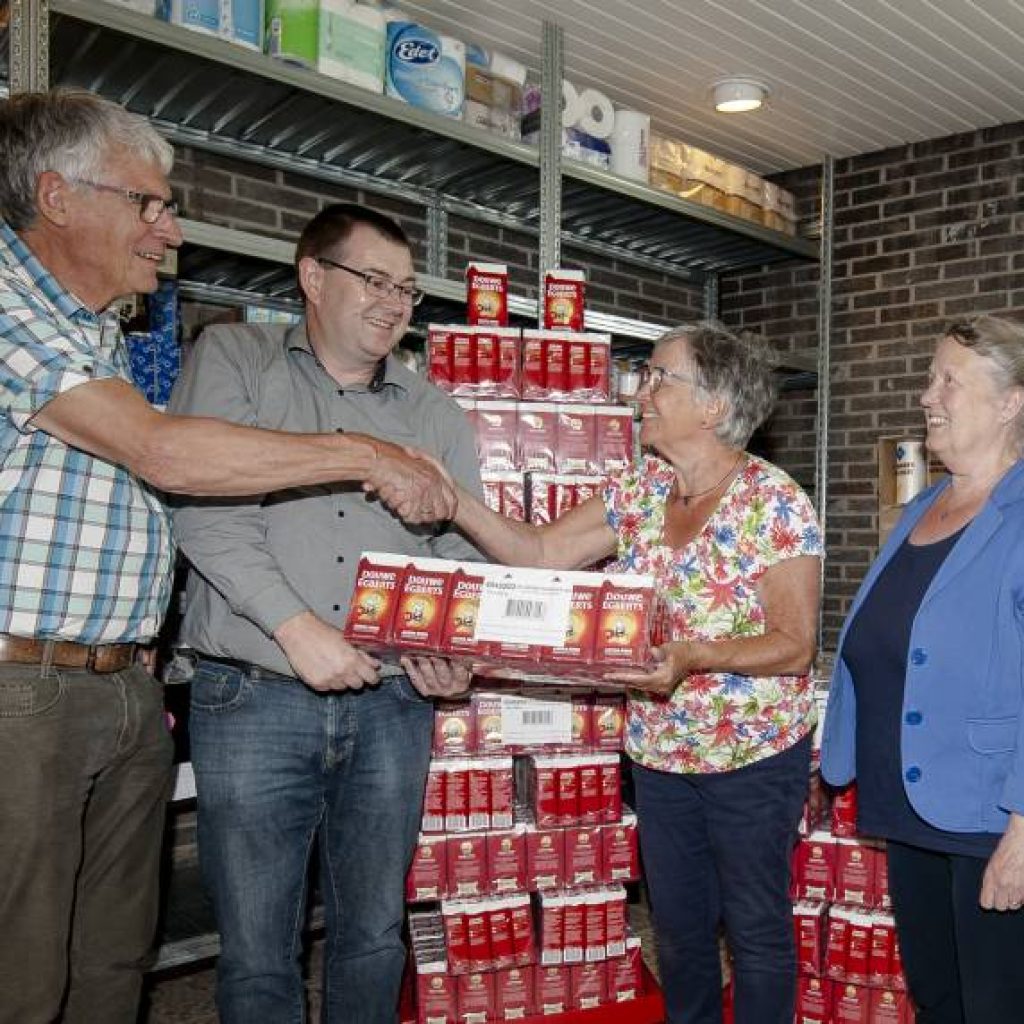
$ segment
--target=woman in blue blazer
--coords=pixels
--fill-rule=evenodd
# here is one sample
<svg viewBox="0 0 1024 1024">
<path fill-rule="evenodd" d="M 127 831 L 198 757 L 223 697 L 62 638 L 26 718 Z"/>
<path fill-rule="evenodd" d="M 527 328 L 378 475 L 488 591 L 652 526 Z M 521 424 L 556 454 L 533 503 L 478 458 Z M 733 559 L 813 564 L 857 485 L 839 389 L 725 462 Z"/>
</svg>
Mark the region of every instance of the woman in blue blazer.
<svg viewBox="0 0 1024 1024">
<path fill-rule="evenodd" d="M 858 780 L 859 832 L 887 839 L 891 893 L 911 995 L 918 1007 L 918 1024 L 1000 1024 L 1024 1020 L 1024 710 L 1024 325 L 986 316 L 950 327 L 938 342 L 923 397 L 929 451 L 942 462 L 950 475 L 912 501 L 861 586 L 842 631 L 829 697 L 822 751 L 822 773 L 835 786 Z"/>
</svg>

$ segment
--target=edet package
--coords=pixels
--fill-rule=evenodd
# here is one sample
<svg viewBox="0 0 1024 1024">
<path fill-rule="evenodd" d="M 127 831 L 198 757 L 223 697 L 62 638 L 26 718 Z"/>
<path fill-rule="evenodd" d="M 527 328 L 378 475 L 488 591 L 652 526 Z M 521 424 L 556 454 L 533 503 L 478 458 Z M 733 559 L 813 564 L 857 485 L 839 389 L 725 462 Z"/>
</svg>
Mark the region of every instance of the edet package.
<svg viewBox="0 0 1024 1024">
<path fill-rule="evenodd" d="M 508 283 L 508 269 L 506 265 L 498 264 L 470 262 L 466 269 L 467 289 L 467 320 L 470 325 L 479 325 L 505 327 L 508 321 L 507 303 Z"/>
</svg>

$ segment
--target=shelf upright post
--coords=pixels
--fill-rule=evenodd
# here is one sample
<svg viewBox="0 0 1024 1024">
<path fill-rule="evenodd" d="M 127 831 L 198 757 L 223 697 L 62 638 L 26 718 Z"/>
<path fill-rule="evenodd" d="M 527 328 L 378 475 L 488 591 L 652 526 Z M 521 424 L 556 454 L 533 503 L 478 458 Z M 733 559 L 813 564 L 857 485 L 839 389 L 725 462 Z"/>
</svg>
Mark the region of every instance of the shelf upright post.
<svg viewBox="0 0 1024 1024">
<path fill-rule="evenodd" d="M 821 218 L 818 308 L 817 385 L 815 483 L 816 509 L 824 540 L 826 527 L 828 487 L 828 441 L 830 398 L 831 394 L 830 379 L 833 238 L 834 216 L 834 157 L 827 153 L 823 158 L 821 184 Z M 819 612 L 819 651 L 823 640 L 823 618 Z M 822 595 L 824 592 L 824 562 L 822 572 Z"/>
<path fill-rule="evenodd" d="M 543 32 L 542 98 L 539 163 L 540 173 L 540 185 L 538 285 L 538 326 L 543 327 L 543 296 L 544 276 L 547 271 L 558 267 L 560 262 L 561 228 L 561 103 L 564 57 L 562 28 L 554 23 L 544 20 Z"/>
<path fill-rule="evenodd" d="M 427 241 L 426 262 L 428 275 L 439 278 L 447 278 L 448 246 L 448 214 L 443 204 L 440 193 L 434 193 L 427 208 L 427 218 L 426 227 Z"/>
<path fill-rule="evenodd" d="M 10 0 L 9 41 L 9 90 L 11 95 L 23 92 L 41 92 L 49 89 L 49 0 Z"/>
<path fill-rule="evenodd" d="M 704 278 L 704 320 L 709 321 L 718 321 L 720 312 L 719 289 L 719 275 L 715 272 L 708 272 Z"/>
</svg>

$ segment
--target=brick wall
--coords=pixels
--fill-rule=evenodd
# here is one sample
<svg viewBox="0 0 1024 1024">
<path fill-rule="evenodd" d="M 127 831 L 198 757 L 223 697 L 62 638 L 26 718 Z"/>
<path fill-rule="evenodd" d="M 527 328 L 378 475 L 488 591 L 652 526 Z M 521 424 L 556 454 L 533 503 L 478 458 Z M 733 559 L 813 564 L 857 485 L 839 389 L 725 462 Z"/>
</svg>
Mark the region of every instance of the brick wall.
<svg viewBox="0 0 1024 1024">
<path fill-rule="evenodd" d="M 426 266 L 426 229 L 423 209 L 414 204 L 281 170 L 263 167 L 189 148 L 178 149 L 171 180 L 185 217 L 293 241 L 307 220 L 327 202 L 358 201 L 393 216 L 409 232 L 418 271 Z M 598 311 L 671 324 L 701 317 L 703 289 L 669 276 L 568 248 L 563 253 L 563 265 L 585 269 L 588 276 L 588 307 Z M 448 233 L 448 277 L 460 280 L 470 259 L 508 263 L 511 287 L 518 294 L 535 297 L 537 281 L 537 238 L 529 234 L 451 216 Z"/>
<path fill-rule="evenodd" d="M 832 398 L 829 411 L 829 489 L 825 602 L 826 645 L 832 643 L 849 603 L 877 548 L 876 440 L 881 436 L 924 433 L 918 401 L 936 335 L 949 320 L 982 312 L 1024 314 L 1024 122 L 903 146 L 836 162 L 832 329 Z M 785 350 L 815 343 L 816 270 L 791 266 L 730 277 L 722 283 L 722 316 L 729 324 L 761 332 Z M 813 463 L 813 403 L 808 399 L 785 405 L 766 430 L 767 445 L 778 448 L 780 462 L 804 482 Z M 787 176 L 807 206 L 813 203 L 815 170 Z"/>
</svg>

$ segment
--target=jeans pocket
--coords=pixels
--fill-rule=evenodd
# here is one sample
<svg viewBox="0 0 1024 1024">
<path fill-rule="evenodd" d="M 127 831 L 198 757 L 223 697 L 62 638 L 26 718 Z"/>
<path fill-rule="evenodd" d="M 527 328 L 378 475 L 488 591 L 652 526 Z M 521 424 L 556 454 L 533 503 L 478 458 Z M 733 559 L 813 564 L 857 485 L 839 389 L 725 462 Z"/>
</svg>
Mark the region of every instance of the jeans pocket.
<svg viewBox="0 0 1024 1024">
<path fill-rule="evenodd" d="M 250 680 L 242 672 L 232 668 L 213 668 L 200 663 L 191 681 L 190 708 L 192 712 L 219 713 L 231 712 L 240 708 L 252 697 L 253 689 Z"/>
<path fill-rule="evenodd" d="M 384 685 L 388 687 L 397 700 L 403 703 L 413 705 L 419 705 L 432 710 L 433 706 L 433 701 L 419 693 L 405 674 L 397 674 L 386 678 Z"/>
<path fill-rule="evenodd" d="M 54 708 L 64 696 L 66 691 L 66 680 L 64 675 L 51 669 L 45 675 L 41 674 L 39 666 L 9 667 L 0 670 L 0 718 L 28 718 L 40 715 Z"/>
</svg>

